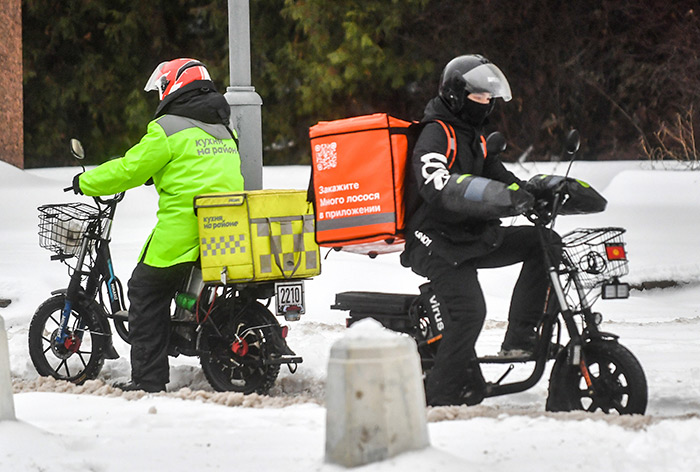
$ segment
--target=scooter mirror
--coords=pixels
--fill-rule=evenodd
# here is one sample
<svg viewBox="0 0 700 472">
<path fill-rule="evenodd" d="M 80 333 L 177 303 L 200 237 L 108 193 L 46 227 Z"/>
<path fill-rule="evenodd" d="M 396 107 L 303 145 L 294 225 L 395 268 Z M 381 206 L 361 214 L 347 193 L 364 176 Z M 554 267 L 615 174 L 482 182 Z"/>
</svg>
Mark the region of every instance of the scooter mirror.
<svg viewBox="0 0 700 472">
<path fill-rule="evenodd" d="M 568 154 L 573 154 L 577 152 L 580 146 L 580 135 L 579 130 L 573 129 L 569 131 L 566 137 L 566 150 Z"/>
<path fill-rule="evenodd" d="M 81 160 L 85 158 L 85 154 L 84 149 L 80 141 L 74 138 L 72 138 L 70 142 L 71 150 L 72 153 L 74 157 Z"/>
<path fill-rule="evenodd" d="M 507 143 L 505 138 L 502 133 L 497 131 L 490 133 L 486 140 L 486 148 L 488 154 L 499 154 L 505 151 L 507 147 Z"/>
</svg>

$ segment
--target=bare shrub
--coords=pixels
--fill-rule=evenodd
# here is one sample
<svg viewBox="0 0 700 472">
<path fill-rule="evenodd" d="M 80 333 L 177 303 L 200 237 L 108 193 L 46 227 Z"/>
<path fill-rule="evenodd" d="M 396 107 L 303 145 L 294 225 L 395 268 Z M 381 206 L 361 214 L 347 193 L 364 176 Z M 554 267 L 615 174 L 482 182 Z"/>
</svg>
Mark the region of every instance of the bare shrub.
<svg viewBox="0 0 700 472">
<path fill-rule="evenodd" d="M 672 122 L 662 122 L 658 130 L 653 133 L 653 144 L 644 139 L 640 140 L 641 146 L 647 158 L 653 161 L 673 160 L 684 163 L 690 170 L 700 170 L 700 154 L 697 145 L 693 120 L 695 114 L 691 105 L 684 113 L 676 113 L 675 118 Z"/>
</svg>

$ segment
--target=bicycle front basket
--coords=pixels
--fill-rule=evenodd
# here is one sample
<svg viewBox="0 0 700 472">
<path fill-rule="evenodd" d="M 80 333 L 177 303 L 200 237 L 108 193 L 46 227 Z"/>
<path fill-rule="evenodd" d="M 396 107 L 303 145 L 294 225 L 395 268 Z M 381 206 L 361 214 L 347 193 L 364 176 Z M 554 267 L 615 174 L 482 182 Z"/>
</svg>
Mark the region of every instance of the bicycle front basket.
<svg viewBox="0 0 700 472">
<path fill-rule="evenodd" d="M 75 202 L 71 203 L 44 205 L 38 208 L 39 214 L 39 246 L 57 254 L 69 256 L 77 253 L 89 224 L 98 218 L 99 210 L 87 204 Z"/>
<path fill-rule="evenodd" d="M 570 264 L 577 270 L 576 277 L 581 286 L 591 288 L 601 284 L 613 278 L 626 275 L 629 271 L 624 241 L 622 235 L 626 229 L 610 227 L 611 228 L 593 228 L 577 229 L 563 236 L 564 252 Z"/>
</svg>

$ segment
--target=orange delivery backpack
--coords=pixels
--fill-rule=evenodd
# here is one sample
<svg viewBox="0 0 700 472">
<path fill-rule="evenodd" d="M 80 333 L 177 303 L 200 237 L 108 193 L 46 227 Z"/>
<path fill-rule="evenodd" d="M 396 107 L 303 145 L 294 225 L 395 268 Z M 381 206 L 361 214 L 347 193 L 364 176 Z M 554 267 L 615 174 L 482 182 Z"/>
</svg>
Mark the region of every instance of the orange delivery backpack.
<svg viewBox="0 0 700 472">
<path fill-rule="evenodd" d="M 424 123 L 405 121 L 382 112 L 332 121 L 321 121 L 309 129 L 312 163 L 311 181 L 309 188 L 309 200 L 314 203 L 316 223 L 316 240 L 319 245 L 372 256 L 379 254 L 403 250 L 405 224 L 407 220 L 405 194 L 407 173 L 413 146 Z M 450 125 L 441 122 L 448 136 L 448 148 L 454 148 L 456 143 L 453 130 Z"/>
</svg>

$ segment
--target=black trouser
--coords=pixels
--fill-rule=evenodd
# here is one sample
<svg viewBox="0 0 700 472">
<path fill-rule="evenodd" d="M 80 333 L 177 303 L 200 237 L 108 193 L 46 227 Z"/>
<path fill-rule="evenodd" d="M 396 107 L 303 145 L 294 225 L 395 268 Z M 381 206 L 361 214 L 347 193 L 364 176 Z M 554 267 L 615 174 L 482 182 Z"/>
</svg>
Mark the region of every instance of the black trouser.
<svg viewBox="0 0 700 472">
<path fill-rule="evenodd" d="M 141 385 L 164 387 L 169 381 L 168 349 L 170 334 L 170 325 L 171 303 L 176 292 L 181 289 L 186 277 L 194 263 L 184 263 L 165 268 L 152 267 L 139 261 L 128 283 L 129 311 L 129 339 L 131 346 L 132 381 Z"/>
<path fill-rule="evenodd" d="M 512 296 L 508 319 L 507 339 L 518 338 L 530 335 L 542 316 L 549 282 L 538 234 L 536 228 L 531 226 L 504 227 L 504 240 L 498 249 L 484 256 L 466 261 L 456 267 L 435 255 L 425 258 L 419 271 L 430 279 L 432 288 L 447 306 L 448 315 L 445 320 L 445 329 L 436 355 L 435 362 L 426 382 L 426 396 L 429 403 L 446 403 L 459 400 L 461 393 L 470 383 L 481 382 L 479 369 L 466 369 L 470 365 L 475 367 L 475 345 L 485 319 L 486 305 L 477 274 L 477 269 L 501 267 L 524 262 Z M 552 232 L 549 237 L 559 238 Z"/>
</svg>

